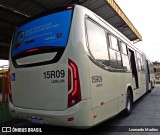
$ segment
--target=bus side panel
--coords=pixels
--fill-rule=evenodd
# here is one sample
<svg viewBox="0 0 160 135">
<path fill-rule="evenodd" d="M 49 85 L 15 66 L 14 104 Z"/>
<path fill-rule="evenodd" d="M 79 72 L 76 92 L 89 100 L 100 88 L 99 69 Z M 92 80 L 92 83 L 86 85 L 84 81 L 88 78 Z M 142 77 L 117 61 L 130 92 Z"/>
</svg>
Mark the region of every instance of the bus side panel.
<svg viewBox="0 0 160 135">
<path fill-rule="evenodd" d="M 77 6 L 75 7 L 78 7 L 74 9 L 74 13 L 73 16 L 72 25 L 70 33 L 69 43 L 67 44 L 71 44 L 71 45 L 69 49 L 70 50 L 68 55 L 69 59 L 73 60 L 76 64 L 78 68 L 80 82 L 81 92 L 82 101 L 85 100 L 89 100 L 90 102 L 90 103 L 87 109 L 83 110 L 85 113 L 81 114 L 84 116 L 85 119 L 86 117 L 90 123 L 89 125 L 93 125 L 93 112 L 92 107 L 91 96 L 90 79 L 91 81 L 90 74 L 89 59 L 86 52 L 87 51 L 86 44 L 85 29 L 85 25 L 84 21 L 85 17 L 85 10 L 83 10 Z M 82 120 L 81 118 L 80 121 Z M 91 115 L 88 115 L 89 114 Z M 87 114 L 87 117 L 86 116 Z"/>
<path fill-rule="evenodd" d="M 90 70 L 90 74 L 92 79 L 91 82 L 91 90 L 92 102 L 92 106 L 94 110 L 94 124 L 98 124 L 100 122 L 110 118 L 111 117 L 115 115 L 124 109 L 126 104 L 126 97 L 127 85 L 130 84 L 131 84 L 131 74 L 129 73 L 112 72 L 102 69 L 96 65 L 91 61 L 90 62 Z M 102 82 L 95 82 L 96 78 L 98 80 L 97 76 L 102 78 Z"/>
<path fill-rule="evenodd" d="M 118 105 L 118 101 L 119 91 L 115 91 L 116 89 L 115 85 L 113 85 L 113 83 L 115 80 L 113 78 L 114 75 L 107 71 L 102 69 L 96 65 L 91 61 L 90 62 L 90 67 L 93 67 L 91 68 L 90 69 L 90 77 L 92 78 L 91 81 L 91 86 L 92 102 L 92 106 L 94 110 L 94 114 L 96 118 L 94 118 L 94 124 L 96 124 L 116 114 L 118 110 L 117 111 Z M 102 81 L 97 81 L 97 80 L 101 80 Z M 113 74 L 115 74 L 114 72 Z M 117 85 L 119 85 L 118 83 Z"/>
<path fill-rule="evenodd" d="M 86 52 L 86 45 L 85 28 L 84 20 L 85 18 L 85 11 L 80 8 L 79 9 L 77 5 L 76 7 L 78 8 L 75 8 L 73 17 L 71 30 L 70 34 L 69 43 L 67 44 L 71 44 L 70 48 L 68 49 L 70 50 L 68 55 L 69 55 L 68 57 L 74 61 L 77 65 L 79 73 L 80 82 L 81 88 L 82 100 L 90 99 L 91 98 L 90 89 L 90 80 L 89 69 L 90 71 L 89 64 L 89 59 Z"/>
<path fill-rule="evenodd" d="M 90 71 L 91 91 L 92 104 L 92 108 L 94 109 L 93 115 L 94 113 L 94 125 L 113 116 L 125 108 L 126 103 L 126 99 L 127 85 L 132 83 L 131 73 L 128 73 L 120 71 L 110 71 L 113 69 L 107 69 L 103 67 L 105 66 L 98 63 L 93 57 L 95 53 L 98 57 L 102 56 L 100 55 L 98 56 L 96 52 L 100 51 L 99 50 L 95 51 L 95 49 L 91 48 L 90 47 L 90 46 L 94 47 L 95 45 L 93 41 L 95 40 L 98 46 L 98 44 L 100 39 L 101 39 L 104 48 L 105 50 L 105 44 L 106 36 L 104 36 L 104 31 L 101 29 L 104 29 L 95 24 L 97 23 L 104 27 L 104 23 L 98 20 L 95 15 L 91 15 L 87 18 L 92 18 L 92 19 L 97 22 L 93 23 L 88 19 L 88 20 L 86 20 L 87 33 L 88 45 L 89 51 L 93 51 L 89 54 L 90 61 L 89 63 Z M 92 37 L 94 36 L 91 34 L 95 32 L 91 30 L 91 26 L 94 27 L 94 24 L 97 32 L 97 37 L 96 35 L 94 39 Z M 100 60 L 103 59 L 103 55 L 100 59 Z M 106 50 L 107 48 L 107 42 L 106 44 Z M 101 35 L 101 38 L 98 36 Z"/>
</svg>

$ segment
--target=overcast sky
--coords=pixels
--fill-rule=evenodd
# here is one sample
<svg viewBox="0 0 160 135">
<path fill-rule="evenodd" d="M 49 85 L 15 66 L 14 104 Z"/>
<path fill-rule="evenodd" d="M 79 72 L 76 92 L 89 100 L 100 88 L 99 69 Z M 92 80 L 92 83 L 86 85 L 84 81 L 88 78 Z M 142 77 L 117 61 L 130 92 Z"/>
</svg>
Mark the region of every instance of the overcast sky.
<svg viewBox="0 0 160 135">
<path fill-rule="evenodd" d="M 135 46 L 145 53 L 151 61 L 159 61 L 160 63 L 160 0 L 115 0 L 116 2 L 124 12 L 142 36 L 142 41 L 138 43 L 135 44 Z"/>
</svg>

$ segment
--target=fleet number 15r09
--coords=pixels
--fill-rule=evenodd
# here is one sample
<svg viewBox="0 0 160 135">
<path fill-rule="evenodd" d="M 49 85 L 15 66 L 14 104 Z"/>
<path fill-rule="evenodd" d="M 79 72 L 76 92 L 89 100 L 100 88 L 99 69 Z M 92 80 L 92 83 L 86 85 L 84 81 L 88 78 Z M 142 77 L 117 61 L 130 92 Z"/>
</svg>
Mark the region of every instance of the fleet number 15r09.
<svg viewBox="0 0 160 135">
<path fill-rule="evenodd" d="M 64 78 L 65 76 L 65 71 L 63 70 L 55 70 L 57 71 L 53 70 L 51 71 L 46 71 L 42 74 L 44 74 L 44 78 L 46 79 L 55 78 Z"/>
</svg>

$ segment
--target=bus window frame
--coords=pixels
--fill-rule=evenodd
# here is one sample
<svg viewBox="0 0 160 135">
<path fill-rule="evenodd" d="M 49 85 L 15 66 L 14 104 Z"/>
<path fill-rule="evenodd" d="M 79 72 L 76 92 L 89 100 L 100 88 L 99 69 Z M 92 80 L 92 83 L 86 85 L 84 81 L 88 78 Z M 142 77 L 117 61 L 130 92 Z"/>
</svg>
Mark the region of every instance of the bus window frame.
<svg viewBox="0 0 160 135">
<path fill-rule="evenodd" d="M 123 71 L 121 70 L 125 71 L 123 67 L 122 55 L 121 52 L 119 40 L 117 37 L 110 32 L 108 32 L 107 37 L 109 44 L 109 57 L 110 55 L 110 49 L 116 52 L 116 56 L 117 64 L 118 64 L 117 53 L 121 54 L 120 55 L 121 60 L 122 68 L 118 68 L 118 65 L 117 67 L 117 68 L 115 68 L 111 67 L 112 70 L 118 70 Z M 115 38 L 116 38 L 117 42 L 117 44 L 118 50 L 117 50 L 114 48 L 113 48 L 111 44 L 113 44 L 109 41 L 111 41 L 111 37 L 110 39 L 111 36 Z M 111 63 L 111 57 L 110 59 L 110 63 Z M 111 66 L 112 65 L 110 65 L 110 66 Z"/>
<path fill-rule="evenodd" d="M 106 70 L 110 70 L 111 69 L 110 64 L 110 59 L 108 47 L 109 47 L 107 38 L 104 39 L 106 39 L 106 47 L 108 55 L 109 65 L 110 66 L 108 66 L 97 61 L 92 54 L 92 53 L 89 46 L 88 32 L 87 29 L 87 20 L 90 21 L 99 27 L 103 29 L 105 33 L 105 37 L 106 37 L 106 32 L 107 30 L 105 28 L 92 18 L 90 16 L 86 15 L 85 18 L 85 31 L 87 47 L 89 54 L 88 54 L 91 61 L 97 65 L 98 66 Z"/>
<path fill-rule="evenodd" d="M 84 18 L 85 30 L 86 44 L 88 51 L 87 56 L 88 54 L 89 59 L 96 65 L 105 70 L 107 70 L 111 72 L 125 72 L 129 73 L 131 72 L 131 68 L 130 70 L 125 70 L 123 67 L 122 55 L 120 47 L 121 47 L 120 45 L 120 41 L 122 41 L 121 39 L 117 38 L 118 37 L 111 33 L 108 29 L 107 29 L 101 25 L 94 19 L 88 15 L 86 14 Z M 115 37 L 116 37 L 116 38 L 118 42 L 118 50 L 117 50 L 113 48 L 111 48 L 112 49 L 118 52 L 119 53 L 120 53 L 122 65 L 122 69 L 114 68 L 111 67 L 111 64 L 109 66 L 107 66 L 103 64 L 98 62 L 93 56 L 89 47 L 88 35 L 87 30 L 87 26 L 86 21 L 88 20 L 96 24 L 102 28 L 104 31 L 105 29 L 106 35 L 106 39 L 107 47 L 109 62 L 111 63 L 110 52 L 110 50 L 109 52 L 110 46 L 109 38 L 108 34 L 113 35 Z M 128 56 L 128 61 L 129 59 L 128 50 L 128 46 L 126 43 L 127 55 L 125 56 Z M 100 19 L 100 21 L 106 25 L 107 24 Z M 129 62 L 129 67 L 130 65 L 130 60 Z M 99 19 L 98 17 L 97 19 Z"/>
<path fill-rule="evenodd" d="M 126 43 L 121 40 L 119 41 L 120 45 L 120 49 L 121 53 L 127 56 L 128 54 L 128 50 L 127 46 L 128 46 Z M 123 49 L 122 44 L 124 44 L 126 48 L 126 53 L 123 52 Z"/>
</svg>

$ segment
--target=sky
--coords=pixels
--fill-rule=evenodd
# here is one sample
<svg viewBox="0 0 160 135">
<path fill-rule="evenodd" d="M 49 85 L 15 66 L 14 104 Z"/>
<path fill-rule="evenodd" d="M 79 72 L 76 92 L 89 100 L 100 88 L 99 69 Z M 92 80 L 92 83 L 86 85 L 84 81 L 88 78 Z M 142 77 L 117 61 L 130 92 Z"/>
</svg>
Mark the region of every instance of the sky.
<svg viewBox="0 0 160 135">
<path fill-rule="evenodd" d="M 160 0 L 115 0 L 116 2 L 129 19 L 142 36 L 142 41 L 139 42 L 135 44 L 136 47 L 145 53 L 150 60 L 154 62 L 155 61 L 159 61 L 160 63 Z"/>
</svg>

